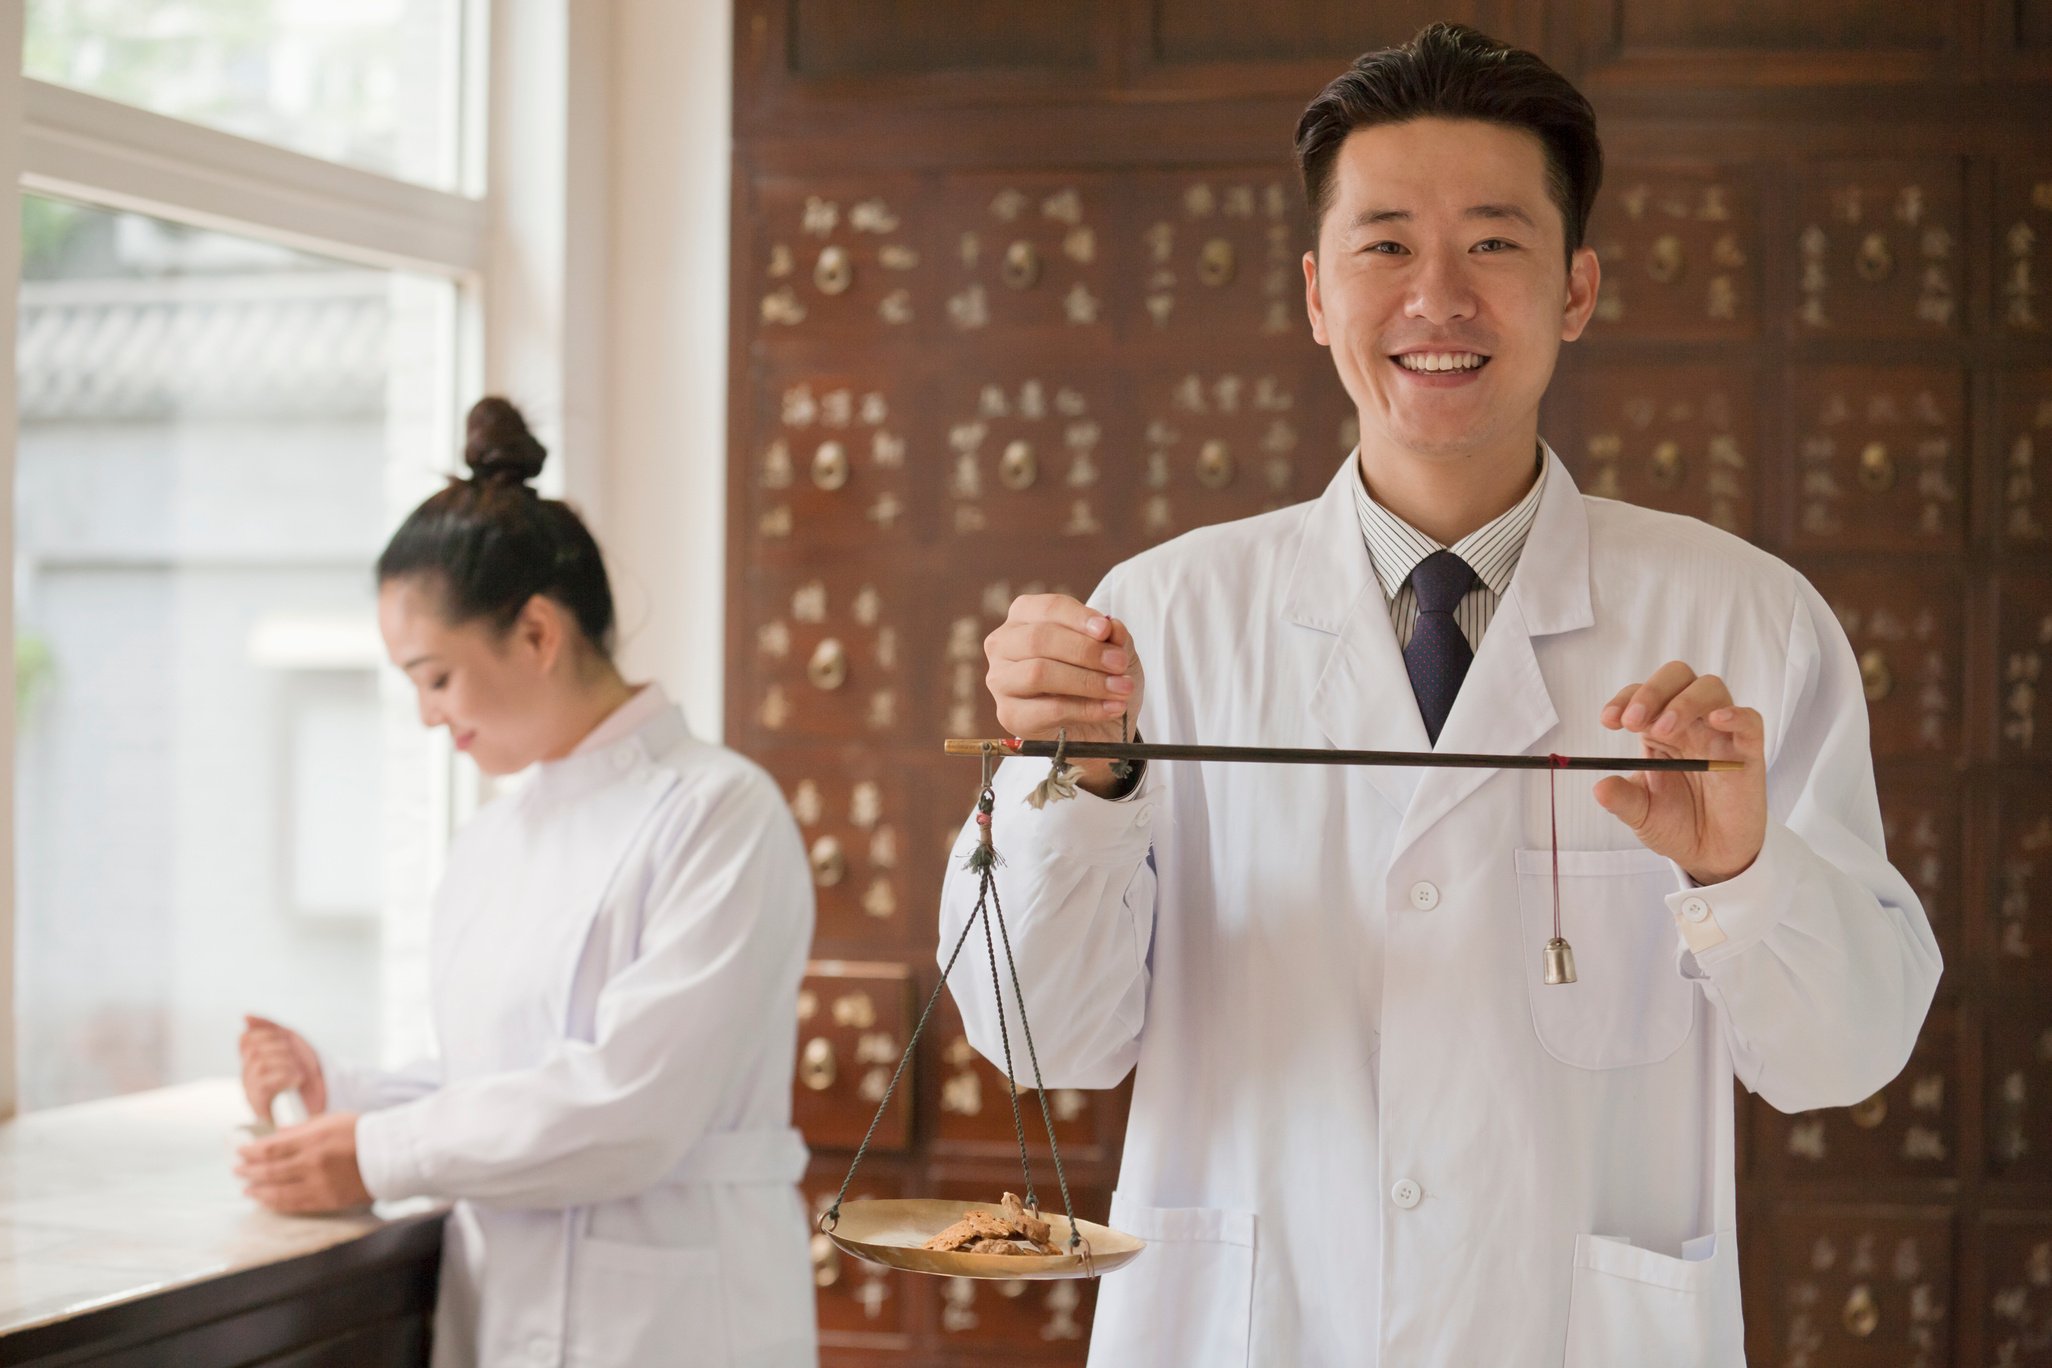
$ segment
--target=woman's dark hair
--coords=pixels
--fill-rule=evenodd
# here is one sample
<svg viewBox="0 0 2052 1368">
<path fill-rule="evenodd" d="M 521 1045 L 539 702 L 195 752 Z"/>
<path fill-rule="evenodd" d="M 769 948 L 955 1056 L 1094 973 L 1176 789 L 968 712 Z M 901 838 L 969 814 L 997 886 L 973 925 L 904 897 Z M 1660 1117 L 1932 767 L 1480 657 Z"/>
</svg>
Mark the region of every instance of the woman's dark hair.
<svg viewBox="0 0 2052 1368">
<path fill-rule="evenodd" d="M 588 642 L 609 658 L 615 609 L 599 546 L 576 513 L 564 502 L 542 498 L 529 484 L 542 470 L 547 455 L 517 408 L 500 396 L 479 399 L 468 414 L 465 456 L 470 478 L 456 478 L 414 510 L 393 536 L 377 562 L 378 582 L 415 578 L 439 581 L 445 618 L 454 625 L 484 618 L 499 633 L 509 629 L 532 596 L 546 595 L 570 611 Z"/>
<path fill-rule="evenodd" d="M 1562 214 L 1568 253 L 1580 248 L 1602 176 L 1602 152 L 1592 107 L 1572 84 L 1533 53 L 1507 46 L 1463 25 L 1438 23 L 1421 30 L 1408 44 L 1362 55 L 1311 102 L 1298 122 L 1295 149 L 1315 232 L 1329 207 L 1335 157 L 1348 135 L 1359 129 L 1429 117 L 1477 120 L 1530 131 L 1540 139 L 1545 152 L 1550 196 Z"/>
</svg>

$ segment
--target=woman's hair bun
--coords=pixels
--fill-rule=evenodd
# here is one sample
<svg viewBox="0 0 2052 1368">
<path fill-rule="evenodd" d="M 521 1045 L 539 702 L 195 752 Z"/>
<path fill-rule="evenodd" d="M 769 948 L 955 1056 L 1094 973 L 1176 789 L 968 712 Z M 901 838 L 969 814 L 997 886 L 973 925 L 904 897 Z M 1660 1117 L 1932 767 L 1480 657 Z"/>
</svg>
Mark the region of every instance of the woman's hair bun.
<svg viewBox="0 0 2052 1368">
<path fill-rule="evenodd" d="M 479 400 L 468 413 L 464 456 L 475 482 L 500 481 L 522 484 L 532 481 L 541 471 L 546 459 L 546 449 L 536 440 L 519 410 L 502 396 L 488 396 Z"/>
</svg>

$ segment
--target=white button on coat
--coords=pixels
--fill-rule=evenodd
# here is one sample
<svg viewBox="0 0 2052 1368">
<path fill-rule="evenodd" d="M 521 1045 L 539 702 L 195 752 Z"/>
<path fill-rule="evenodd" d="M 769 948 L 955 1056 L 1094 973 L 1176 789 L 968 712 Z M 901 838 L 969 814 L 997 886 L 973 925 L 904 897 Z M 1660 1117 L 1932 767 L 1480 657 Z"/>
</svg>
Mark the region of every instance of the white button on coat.
<svg viewBox="0 0 2052 1368">
<path fill-rule="evenodd" d="M 1395 1205 L 1402 1209 L 1408 1210 L 1416 1207 L 1422 1198 L 1422 1186 L 1415 1181 L 1407 1178 L 1399 1180 L 1392 1185 L 1390 1196 Z"/>
<path fill-rule="evenodd" d="M 1707 902 L 1699 897 L 1690 897 L 1681 904 L 1682 916 L 1691 923 L 1701 923 L 1710 916 L 1710 908 Z"/>
<path fill-rule="evenodd" d="M 1413 906 L 1420 910 L 1429 911 L 1437 907 L 1440 900 L 1440 892 L 1432 882 L 1420 881 L 1413 885 L 1410 891 L 1410 898 Z"/>
</svg>

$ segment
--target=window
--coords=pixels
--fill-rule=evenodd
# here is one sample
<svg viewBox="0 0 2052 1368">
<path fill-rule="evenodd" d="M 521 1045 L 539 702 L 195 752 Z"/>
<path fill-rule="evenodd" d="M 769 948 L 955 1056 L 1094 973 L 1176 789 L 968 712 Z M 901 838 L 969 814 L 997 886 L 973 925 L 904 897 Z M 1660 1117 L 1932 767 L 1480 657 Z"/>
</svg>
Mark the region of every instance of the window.
<svg viewBox="0 0 2052 1368">
<path fill-rule="evenodd" d="M 406 684 L 387 668 L 377 633 L 371 565 L 395 522 L 435 485 L 452 377 L 455 288 L 449 281 L 353 266 L 242 237 L 31 197 L 22 198 L 24 256 L 19 301 L 15 532 L 17 936 L 20 1105 L 33 1108 L 222 1072 L 242 1009 L 278 1015 L 346 1058 L 380 1053 L 384 929 L 420 922 L 430 875 L 423 840 L 386 840 L 431 825 L 433 750 Z"/>
<path fill-rule="evenodd" d="M 27 0 L 23 69 L 28 76 L 316 156 L 428 185 L 448 188 L 457 183 L 463 8 L 456 0 Z"/>
<path fill-rule="evenodd" d="M 276 1014 L 340 1057 L 398 1063 L 433 1047 L 427 1004 L 427 900 L 474 777 L 419 721 L 410 685 L 386 663 L 375 626 L 373 560 L 399 519 L 460 462 L 461 414 L 495 363 L 542 426 L 563 407 L 566 162 L 535 149 L 567 145 L 568 30 L 586 22 L 569 0 L 30 0 L 0 7 L 0 124 L 0 173 L 21 190 L 0 226 L 0 263 L 20 231 L 20 269 L 0 293 L 0 336 L 15 336 L 14 366 L 0 368 L 1 514 L 14 554 L 0 563 L 0 625 L 16 646 L 16 702 L 0 721 L 16 770 L 0 846 L 14 886 L 0 885 L 0 924 L 14 937 L 15 982 L 0 985 L 1 1114 L 232 1072 L 241 1012 Z M 489 107 L 481 78 L 494 62 L 512 68 L 502 124 L 458 118 Z M 488 240 L 520 265 L 518 289 L 486 273 Z M 495 146 L 499 194 L 476 192 Z M 577 222 L 603 226 L 599 204 Z"/>
</svg>

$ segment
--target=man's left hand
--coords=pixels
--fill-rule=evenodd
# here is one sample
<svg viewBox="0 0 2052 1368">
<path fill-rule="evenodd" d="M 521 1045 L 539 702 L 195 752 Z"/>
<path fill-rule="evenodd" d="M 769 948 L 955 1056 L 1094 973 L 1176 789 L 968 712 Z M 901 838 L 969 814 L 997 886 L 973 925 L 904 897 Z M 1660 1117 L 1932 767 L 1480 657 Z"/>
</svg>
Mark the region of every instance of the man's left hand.
<svg viewBox="0 0 2052 1368">
<path fill-rule="evenodd" d="M 1596 801 L 1630 828 L 1644 846 L 1674 861 L 1699 884 L 1718 884 L 1750 868 L 1764 844 L 1768 817 L 1763 720 L 1757 710 L 1736 706 L 1721 678 L 1697 674 L 1684 662 L 1665 664 L 1645 681 L 1624 687 L 1604 708 L 1600 720 L 1603 727 L 1639 734 L 1646 757 L 1743 760 L 1745 770 L 1719 773 L 1649 772 L 1604 778 L 1593 790 Z"/>
<path fill-rule="evenodd" d="M 366 1206 L 372 1199 L 363 1181 L 357 1160 L 355 1113 L 326 1113 L 300 1125 L 255 1140 L 239 1149 L 235 1174 L 245 1182 L 245 1194 L 274 1211 L 297 1214 L 333 1212 Z"/>
</svg>

